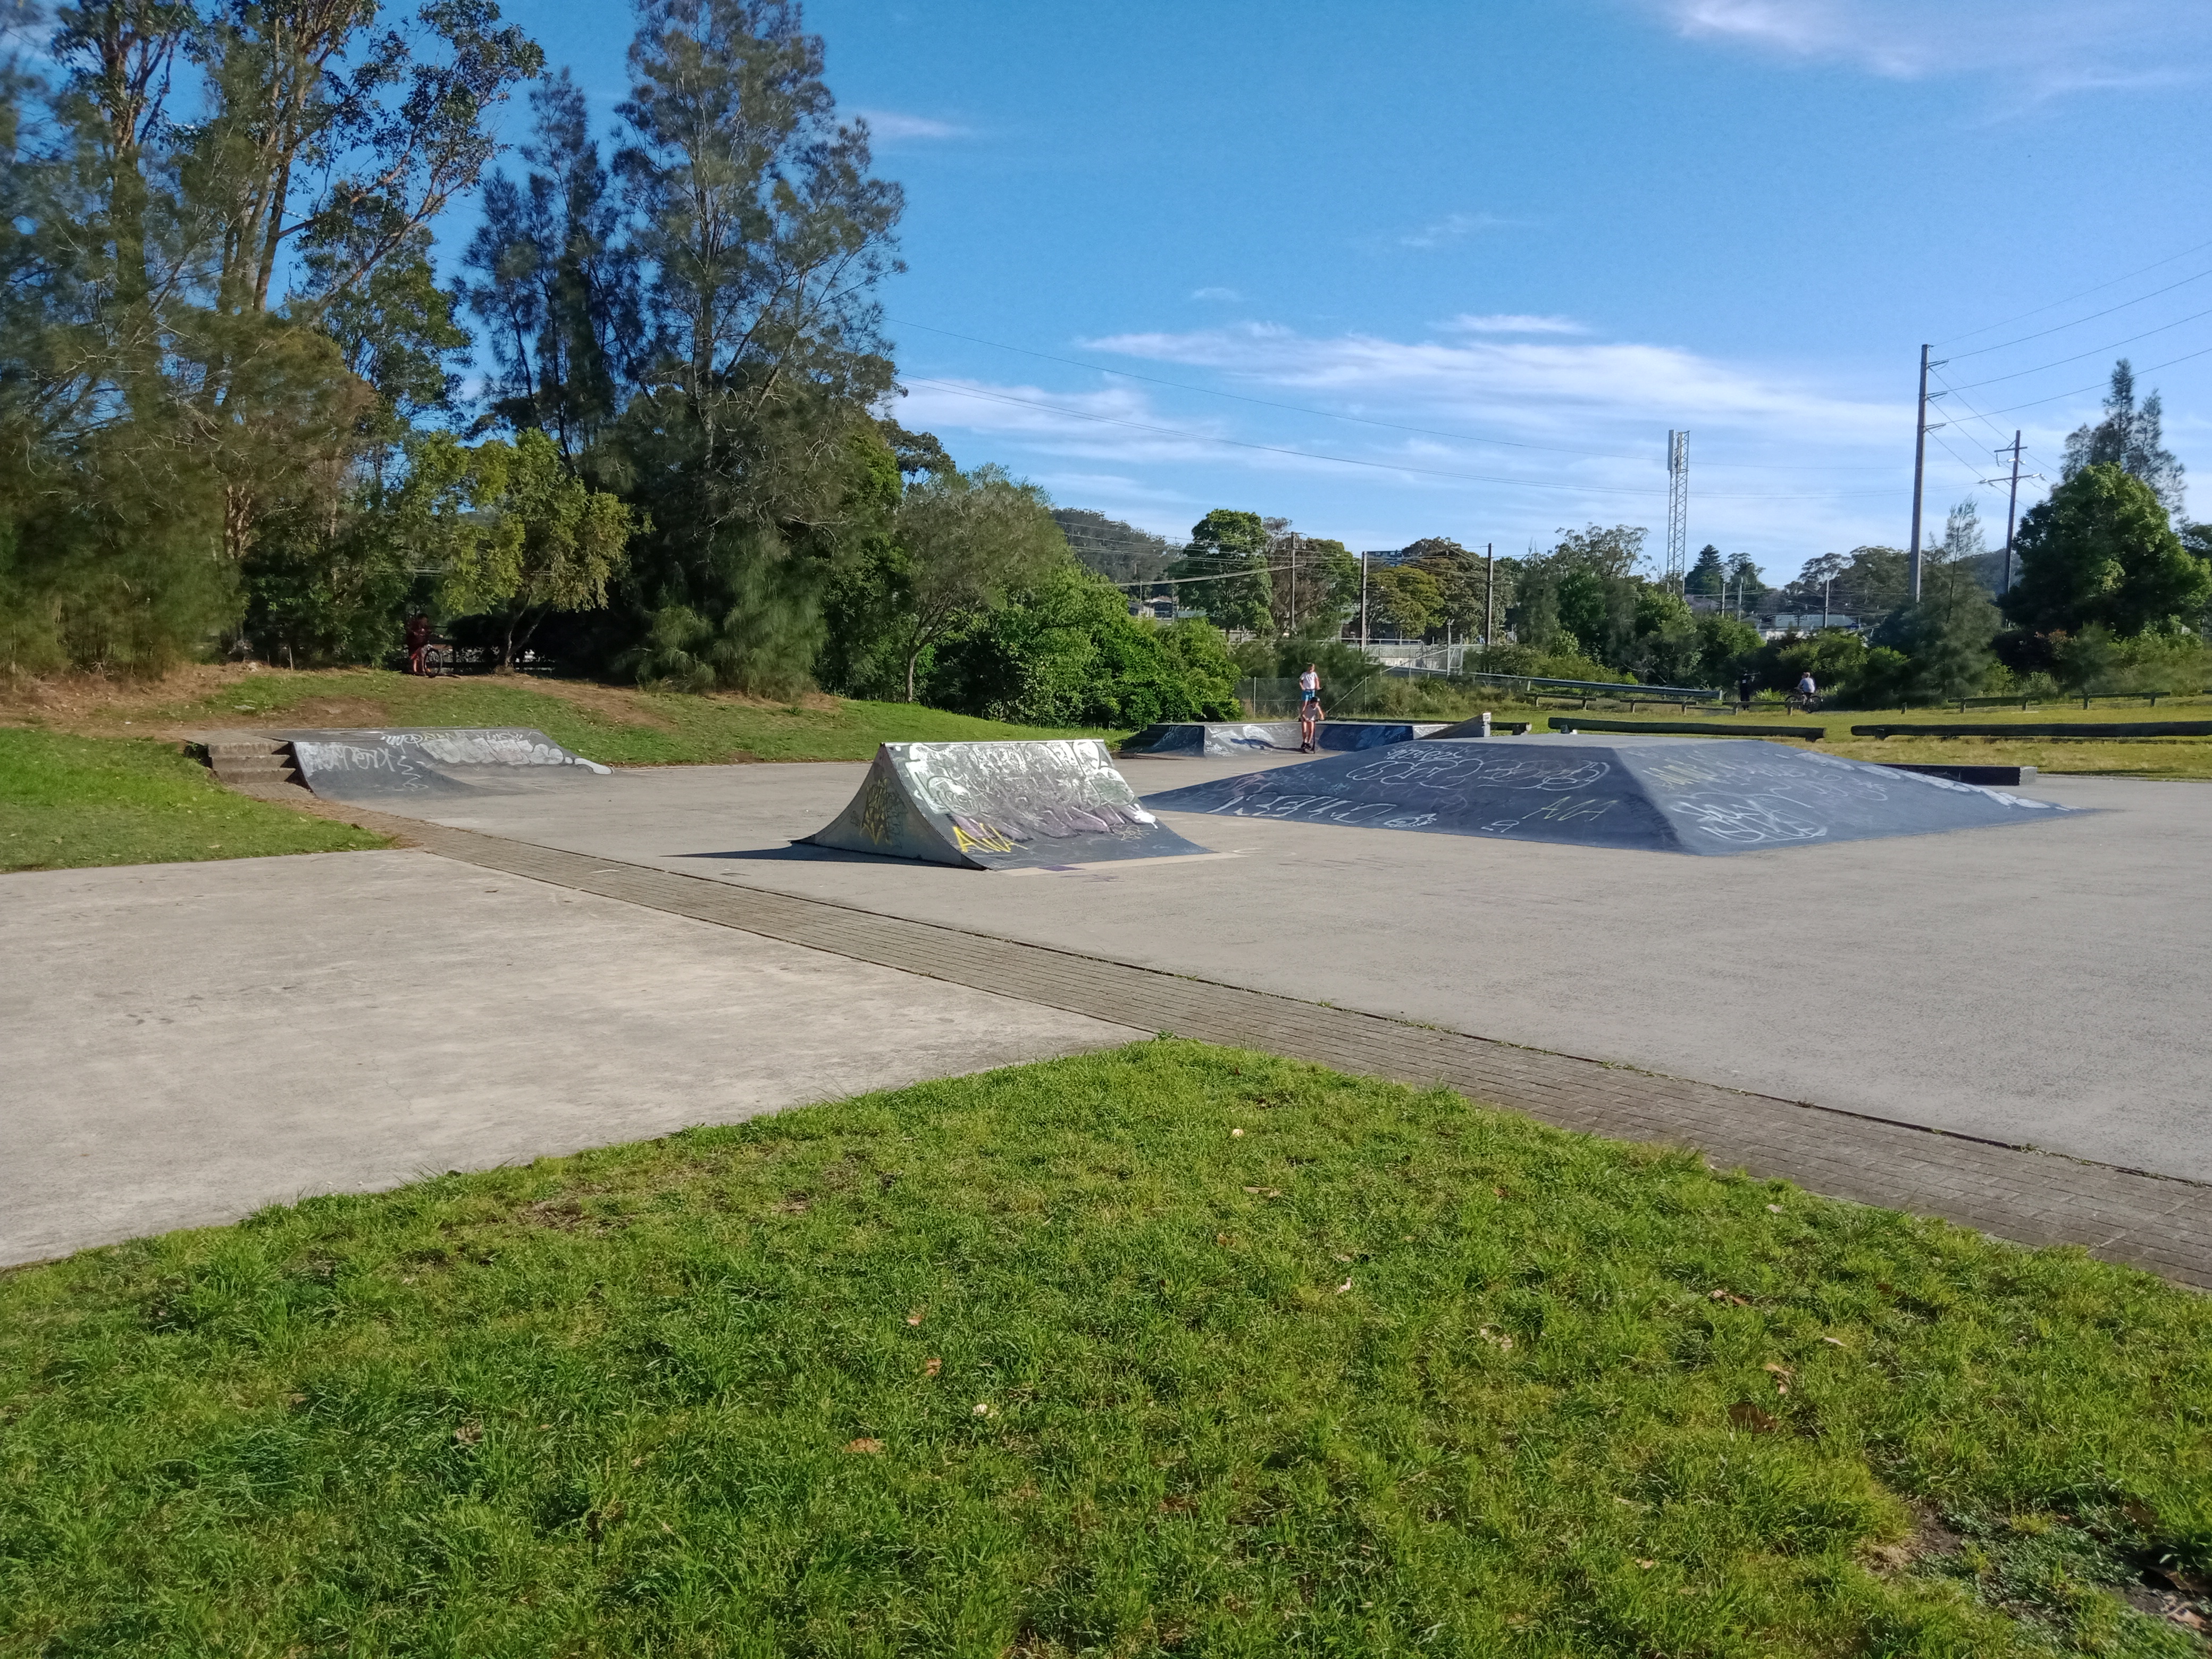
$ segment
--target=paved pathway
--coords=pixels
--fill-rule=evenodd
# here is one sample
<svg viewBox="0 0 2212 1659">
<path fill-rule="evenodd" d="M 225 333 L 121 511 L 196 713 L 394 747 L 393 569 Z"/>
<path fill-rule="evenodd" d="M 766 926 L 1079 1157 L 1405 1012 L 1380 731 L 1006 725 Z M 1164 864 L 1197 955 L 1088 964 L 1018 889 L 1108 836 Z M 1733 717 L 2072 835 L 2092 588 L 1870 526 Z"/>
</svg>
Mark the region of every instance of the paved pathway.
<svg viewBox="0 0 2212 1659">
<path fill-rule="evenodd" d="M 1624 1139 L 1694 1146 L 1714 1164 L 1791 1180 L 1816 1193 L 1943 1218 L 2028 1244 L 2069 1244 L 2187 1283 L 2212 1289 L 2212 1187 L 1563 1055 L 1032 944 L 383 814 L 348 810 L 332 814 L 404 838 L 448 858 L 1131 1027 L 1271 1051 L 1356 1073 L 1448 1087 L 1557 1125 Z"/>
<path fill-rule="evenodd" d="M 0 1265 L 31 1261 L 178 1227 L 219 1224 L 312 1194 L 386 1188 L 429 1172 L 497 1166 L 922 1080 L 1125 1043 L 1146 1032 L 769 939 L 741 940 L 694 919 L 409 850 L 15 873 L 0 878 L 0 957 L 12 964 L 0 1017 Z"/>
</svg>

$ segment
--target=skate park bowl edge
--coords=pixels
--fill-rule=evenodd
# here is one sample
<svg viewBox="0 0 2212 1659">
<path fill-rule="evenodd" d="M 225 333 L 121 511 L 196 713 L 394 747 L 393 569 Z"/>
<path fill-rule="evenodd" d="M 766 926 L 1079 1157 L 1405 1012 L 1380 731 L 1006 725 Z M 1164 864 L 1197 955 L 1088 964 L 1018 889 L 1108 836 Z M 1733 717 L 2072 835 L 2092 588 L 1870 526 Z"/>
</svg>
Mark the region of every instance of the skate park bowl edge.
<svg viewBox="0 0 2212 1659">
<path fill-rule="evenodd" d="M 1135 858 L 1194 855 L 1206 851 L 1168 828 L 1141 804 L 1098 738 L 885 744 L 880 748 L 854 798 L 831 823 L 797 844 L 985 870 L 1046 868 Z"/>
<path fill-rule="evenodd" d="M 1300 747 L 1300 722 L 1292 720 L 1244 722 L 1158 722 L 1135 733 L 1121 744 L 1121 754 L 1134 757 L 1214 757 L 1240 753 L 1296 750 Z M 1316 726 L 1316 747 L 1322 751 L 1360 750 L 1429 736 L 1444 729 L 1442 723 L 1323 720 Z"/>
<path fill-rule="evenodd" d="M 1549 738 L 1431 739 L 1224 778 L 1146 796 L 1145 806 L 1162 811 L 1709 855 L 2046 821 L 2079 811 L 2003 792 L 1751 739 L 1717 745 L 1695 738 L 1565 736 Z"/>
<path fill-rule="evenodd" d="M 611 769 L 576 755 L 535 728 L 447 728 L 301 730 L 255 734 L 290 744 L 302 782 L 318 796 L 366 805 L 539 786 L 547 782 L 607 775 Z"/>
</svg>

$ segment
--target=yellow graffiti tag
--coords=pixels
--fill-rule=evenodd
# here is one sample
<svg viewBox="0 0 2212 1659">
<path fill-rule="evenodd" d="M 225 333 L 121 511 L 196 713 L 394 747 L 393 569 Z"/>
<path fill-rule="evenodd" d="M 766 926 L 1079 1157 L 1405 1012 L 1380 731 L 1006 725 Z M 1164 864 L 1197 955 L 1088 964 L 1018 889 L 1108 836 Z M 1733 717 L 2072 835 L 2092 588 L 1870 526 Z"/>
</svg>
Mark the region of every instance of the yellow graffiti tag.
<svg viewBox="0 0 2212 1659">
<path fill-rule="evenodd" d="M 957 822 L 953 824 L 957 849 L 963 852 L 978 849 L 1000 854 L 1010 854 L 1017 850 L 1015 843 L 988 824 L 979 823 L 978 829 L 985 833 L 971 837 Z"/>
<path fill-rule="evenodd" d="M 859 817 L 860 827 L 871 842 L 878 845 L 888 845 L 892 842 L 893 816 L 902 804 L 880 775 L 872 776 L 861 800 Z"/>
</svg>

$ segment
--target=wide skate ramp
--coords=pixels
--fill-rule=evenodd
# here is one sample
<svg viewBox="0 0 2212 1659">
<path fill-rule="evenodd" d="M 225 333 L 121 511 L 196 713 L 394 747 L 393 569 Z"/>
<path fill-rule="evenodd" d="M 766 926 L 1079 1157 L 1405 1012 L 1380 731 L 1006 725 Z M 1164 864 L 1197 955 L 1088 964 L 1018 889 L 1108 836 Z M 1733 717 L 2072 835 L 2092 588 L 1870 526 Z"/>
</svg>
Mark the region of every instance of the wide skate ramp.
<svg viewBox="0 0 2212 1659">
<path fill-rule="evenodd" d="M 526 789 L 608 774 L 611 769 L 576 755 L 534 728 L 446 728 L 318 730 L 268 732 L 262 735 L 289 744 L 302 782 L 318 796 L 368 805 L 401 805 L 406 801 Z"/>
<path fill-rule="evenodd" d="M 1427 740 L 1205 782 L 1146 797 L 1153 810 L 1706 854 L 2046 821 L 2070 810 L 2006 793 L 1753 740 L 1717 744 L 1693 738 L 1560 737 Z"/>
<path fill-rule="evenodd" d="M 1135 757 L 1215 757 L 1249 752 L 1295 751 L 1300 748 L 1300 725 L 1296 720 L 1281 721 L 1157 723 L 1133 735 L 1121 744 L 1122 755 Z M 1443 729 L 1443 723 L 1414 723 L 1386 721 L 1322 720 L 1316 729 L 1316 746 L 1322 751 L 1362 750 L 1431 735 Z"/>
<path fill-rule="evenodd" d="M 1206 851 L 1164 826 L 1139 801 L 1098 739 L 885 744 L 880 748 L 858 793 L 838 817 L 801 843 L 980 869 L 1044 867 L 1146 857 L 1188 855 Z"/>
</svg>

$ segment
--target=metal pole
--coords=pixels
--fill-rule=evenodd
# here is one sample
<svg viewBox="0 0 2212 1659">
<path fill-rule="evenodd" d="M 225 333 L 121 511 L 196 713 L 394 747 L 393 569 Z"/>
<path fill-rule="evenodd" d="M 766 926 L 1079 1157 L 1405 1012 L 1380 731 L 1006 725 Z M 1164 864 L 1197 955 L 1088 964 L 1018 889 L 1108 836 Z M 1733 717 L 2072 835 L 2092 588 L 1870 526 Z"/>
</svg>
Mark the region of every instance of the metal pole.
<svg viewBox="0 0 2212 1659">
<path fill-rule="evenodd" d="M 1483 635 L 1483 647 L 1486 656 L 1494 647 L 1494 543 L 1486 544 L 1486 573 L 1485 625 Z"/>
<path fill-rule="evenodd" d="M 1916 453 L 1909 560 L 1910 601 L 1918 603 L 1922 592 L 1922 530 L 1925 441 L 1929 427 L 1926 420 L 1930 345 L 1923 343 L 1921 354 L 1918 396 L 1916 422 Z"/>
<path fill-rule="evenodd" d="M 2008 592 L 2012 579 L 2012 562 L 2018 486 L 2020 473 L 2022 431 L 2016 429 L 2014 444 L 2011 446 L 2012 465 L 2004 551 L 2003 574 L 2000 595 Z"/>
<path fill-rule="evenodd" d="M 1360 642 L 1364 653 L 1368 647 L 1369 636 L 1367 592 L 1369 553 L 1364 550 L 1360 556 L 1360 593 L 1359 603 L 1360 622 Z"/>
</svg>

